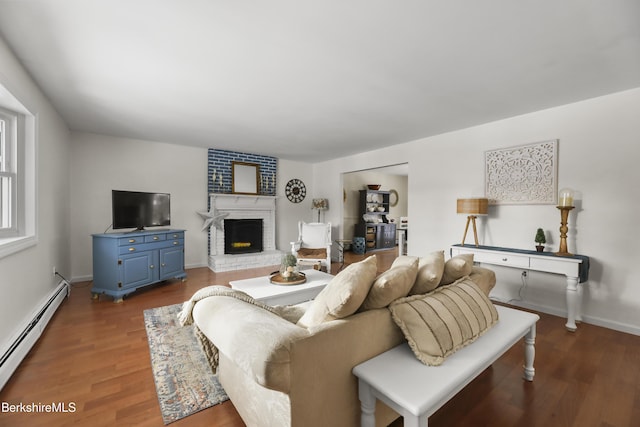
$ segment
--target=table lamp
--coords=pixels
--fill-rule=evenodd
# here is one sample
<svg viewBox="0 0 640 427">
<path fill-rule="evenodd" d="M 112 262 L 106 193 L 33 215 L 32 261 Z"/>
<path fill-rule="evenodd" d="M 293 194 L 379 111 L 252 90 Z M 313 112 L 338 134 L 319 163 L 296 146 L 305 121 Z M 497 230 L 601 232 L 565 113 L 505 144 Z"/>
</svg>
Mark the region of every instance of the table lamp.
<svg viewBox="0 0 640 427">
<path fill-rule="evenodd" d="M 328 204 L 328 199 L 324 198 L 314 198 L 316 199 L 312 199 L 312 209 L 314 209 L 318 211 L 318 221 L 316 222 L 320 222 L 320 212 L 324 210 L 328 210 L 329 202 Z"/>
<path fill-rule="evenodd" d="M 488 198 L 466 198 L 462 199 L 457 199 L 457 214 L 466 214 L 468 215 L 465 229 L 462 241 L 462 245 L 464 246 L 465 241 L 470 222 L 473 224 L 474 237 L 475 241 L 475 246 L 479 247 L 478 241 L 476 223 L 476 217 L 487 215 L 488 209 Z"/>
</svg>

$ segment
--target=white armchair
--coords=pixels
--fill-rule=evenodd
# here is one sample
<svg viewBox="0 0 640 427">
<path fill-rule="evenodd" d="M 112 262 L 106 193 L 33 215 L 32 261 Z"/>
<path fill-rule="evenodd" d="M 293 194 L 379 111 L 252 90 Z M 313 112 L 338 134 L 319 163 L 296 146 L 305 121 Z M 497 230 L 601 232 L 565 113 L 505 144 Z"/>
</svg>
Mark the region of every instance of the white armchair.
<svg viewBox="0 0 640 427">
<path fill-rule="evenodd" d="M 301 220 L 298 224 L 299 233 L 298 240 L 291 243 L 291 252 L 298 260 L 299 265 L 310 264 L 320 264 L 320 266 L 325 268 L 327 273 L 331 273 L 331 248 L 332 244 L 331 235 L 331 223 L 306 223 Z"/>
</svg>

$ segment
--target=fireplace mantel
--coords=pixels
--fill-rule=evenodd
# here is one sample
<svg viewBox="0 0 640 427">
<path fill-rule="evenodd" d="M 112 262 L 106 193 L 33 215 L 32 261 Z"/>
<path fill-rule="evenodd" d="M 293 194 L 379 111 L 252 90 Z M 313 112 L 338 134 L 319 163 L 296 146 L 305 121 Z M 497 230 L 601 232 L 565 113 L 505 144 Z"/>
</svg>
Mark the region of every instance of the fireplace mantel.
<svg viewBox="0 0 640 427">
<path fill-rule="evenodd" d="M 274 196 L 209 193 L 210 209 L 218 214 L 228 213 L 227 219 L 263 219 L 263 252 L 254 254 L 224 255 L 224 229 L 210 228 L 210 248 L 209 267 L 214 271 L 226 271 L 260 267 L 279 264 L 282 255 L 281 251 L 276 250 L 275 224 L 276 216 L 276 197 Z"/>
</svg>

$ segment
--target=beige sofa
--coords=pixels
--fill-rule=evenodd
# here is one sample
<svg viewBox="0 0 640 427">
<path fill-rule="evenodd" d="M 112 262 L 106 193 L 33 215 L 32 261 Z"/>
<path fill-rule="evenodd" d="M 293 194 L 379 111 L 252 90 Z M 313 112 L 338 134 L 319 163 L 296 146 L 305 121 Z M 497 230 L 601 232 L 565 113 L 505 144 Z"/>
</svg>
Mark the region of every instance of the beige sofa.
<svg viewBox="0 0 640 427">
<path fill-rule="evenodd" d="M 247 426 L 360 426 L 360 409 L 357 380 L 352 373 L 353 367 L 402 343 L 405 339 L 386 307 L 358 311 L 343 318 L 327 318 L 319 323 L 306 327 L 293 323 L 257 306 L 228 296 L 205 298 L 195 304 L 193 311 L 193 319 L 196 325 L 219 350 L 218 376 L 220 381 Z M 487 295 L 495 283 L 495 276 L 491 270 L 473 266 L 469 276 Z M 379 401 L 376 411 L 377 425 L 387 425 L 399 416 Z M 303 312 L 312 302 L 299 305 Z M 354 277 L 364 277 L 358 271 Z"/>
</svg>

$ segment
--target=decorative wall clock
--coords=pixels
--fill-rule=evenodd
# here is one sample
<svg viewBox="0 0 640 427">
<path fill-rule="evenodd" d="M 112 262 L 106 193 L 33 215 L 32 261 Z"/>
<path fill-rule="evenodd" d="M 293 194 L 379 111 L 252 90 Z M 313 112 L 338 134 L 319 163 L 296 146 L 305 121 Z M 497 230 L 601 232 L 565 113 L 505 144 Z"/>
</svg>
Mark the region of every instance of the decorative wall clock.
<svg viewBox="0 0 640 427">
<path fill-rule="evenodd" d="M 288 181 L 285 187 L 285 193 L 287 197 L 291 202 L 295 203 L 299 203 L 305 199 L 306 193 L 306 188 L 304 183 L 300 180 L 295 178 Z"/>
</svg>

